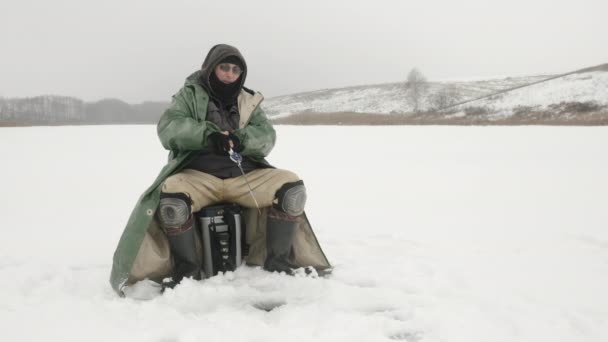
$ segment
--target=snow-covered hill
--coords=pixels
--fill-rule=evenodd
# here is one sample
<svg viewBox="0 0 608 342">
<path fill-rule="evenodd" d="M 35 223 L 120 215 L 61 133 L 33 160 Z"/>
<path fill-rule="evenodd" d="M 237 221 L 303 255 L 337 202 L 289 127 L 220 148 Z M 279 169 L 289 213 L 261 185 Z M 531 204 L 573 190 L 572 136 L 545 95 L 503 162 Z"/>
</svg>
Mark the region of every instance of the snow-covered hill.
<svg viewBox="0 0 608 342">
<path fill-rule="evenodd" d="M 108 280 L 115 246 L 137 198 L 147 188 L 166 161 L 166 151 L 159 145 L 155 126 L 123 126 L 0 128 L 0 142 L 2 190 L 0 194 L 0 330 L 4 341 L 118 342 L 275 341 L 539 342 L 544 341 L 608 342 L 608 209 L 608 153 L 608 128 L 604 127 L 331 127 L 277 126 L 278 145 L 268 158 L 272 164 L 296 171 L 308 184 L 307 214 L 335 271 L 329 278 L 287 277 L 244 266 L 233 272 L 200 282 L 190 281 L 149 301 L 118 297 L 111 289 Z M 283 304 L 270 312 L 261 309 Z"/>
<path fill-rule="evenodd" d="M 519 113 L 523 110 L 557 112 L 564 103 L 584 103 L 596 105 L 598 110 L 608 106 L 608 63 L 593 69 L 564 75 L 542 75 L 526 77 L 511 77 L 500 79 L 468 81 L 430 82 L 421 99 L 419 110 L 433 112 L 450 104 L 465 103 L 459 106 L 449 108 L 449 113 L 464 115 L 471 111 L 484 114 L 506 116 Z M 346 112 L 392 114 L 409 113 L 413 112 L 413 105 L 408 96 L 409 91 L 403 82 L 386 84 L 322 90 L 273 98 L 265 100 L 264 107 L 271 117 L 277 118 L 299 113 L 327 113 Z M 467 101 L 510 89 L 514 89 L 495 96 L 475 101 Z"/>
<path fill-rule="evenodd" d="M 602 71 L 593 71 L 584 73 L 576 73 L 548 81 L 534 84 L 460 105 L 454 108 L 461 112 L 466 112 L 467 107 L 485 108 L 488 113 L 497 116 L 508 116 L 523 112 L 549 112 L 558 111 L 569 104 L 577 104 L 596 105 L 598 109 L 608 105 L 608 72 Z"/>
</svg>

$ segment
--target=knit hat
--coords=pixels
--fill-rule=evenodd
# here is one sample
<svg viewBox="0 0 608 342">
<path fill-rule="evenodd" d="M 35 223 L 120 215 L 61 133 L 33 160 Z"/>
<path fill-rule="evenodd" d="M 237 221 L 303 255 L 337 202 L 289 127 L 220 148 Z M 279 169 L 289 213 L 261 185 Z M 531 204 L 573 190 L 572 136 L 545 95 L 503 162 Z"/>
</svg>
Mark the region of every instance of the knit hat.
<svg viewBox="0 0 608 342">
<path fill-rule="evenodd" d="M 233 54 L 222 59 L 218 64 L 218 65 L 224 63 L 230 63 L 239 66 L 240 69 L 241 67 L 241 70 L 244 70 L 244 65 L 241 59 Z"/>
</svg>

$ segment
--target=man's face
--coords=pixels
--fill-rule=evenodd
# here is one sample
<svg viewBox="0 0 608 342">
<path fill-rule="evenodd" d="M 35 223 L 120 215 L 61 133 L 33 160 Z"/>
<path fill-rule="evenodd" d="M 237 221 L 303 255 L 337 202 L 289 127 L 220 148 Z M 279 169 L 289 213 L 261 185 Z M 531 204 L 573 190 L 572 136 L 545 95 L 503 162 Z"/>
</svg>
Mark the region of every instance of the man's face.
<svg viewBox="0 0 608 342">
<path fill-rule="evenodd" d="M 238 66 L 234 64 L 228 63 L 221 63 L 216 66 L 214 70 L 215 74 L 220 81 L 226 84 L 230 84 L 234 82 L 239 78 L 242 73 L 242 69 Z"/>
</svg>

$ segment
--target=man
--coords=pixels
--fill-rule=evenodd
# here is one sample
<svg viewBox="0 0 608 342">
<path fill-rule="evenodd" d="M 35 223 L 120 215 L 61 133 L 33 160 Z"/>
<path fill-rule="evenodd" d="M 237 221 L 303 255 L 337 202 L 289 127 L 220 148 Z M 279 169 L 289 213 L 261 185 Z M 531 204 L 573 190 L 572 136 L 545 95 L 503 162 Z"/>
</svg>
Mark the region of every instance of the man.
<svg viewBox="0 0 608 342">
<path fill-rule="evenodd" d="M 201 278 L 201 255 L 196 233 L 194 214 L 203 207 L 222 202 L 236 203 L 249 209 L 246 214 L 248 241 L 251 245 L 247 263 L 253 265 L 263 265 L 265 270 L 293 274 L 295 267 L 312 266 L 318 270 L 327 270 L 330 266 L 320 247 L 304 213 L 306 191 L 303 183 L 293 172 L 272 168 L 265 158 L 273 148 L 276 138 L 274 129 L 260 107 L 263 96 L 244 87 L 247 71 L 245 59 L 237 49 L 221 43 L 211 48 L 203 63 L 202 68 L 187 78 L 184 87 L 174 95 L 172 103 L 162 116 L 157 127 L 158 136 L 163 146 L 170 151 L 170 160 L 151 187 L 141 197 L 129 220 L 115 253 L 111 279 L 112 287 L 121 295 L 124 287 L 146 278 L 158 280 L 170 274 L 175 285 L 185 277 Z M 241 164 L 250 186 L 238 167 L 229 157 L 231 150 L 240 153 L 244 159 Z"/>
</svg>

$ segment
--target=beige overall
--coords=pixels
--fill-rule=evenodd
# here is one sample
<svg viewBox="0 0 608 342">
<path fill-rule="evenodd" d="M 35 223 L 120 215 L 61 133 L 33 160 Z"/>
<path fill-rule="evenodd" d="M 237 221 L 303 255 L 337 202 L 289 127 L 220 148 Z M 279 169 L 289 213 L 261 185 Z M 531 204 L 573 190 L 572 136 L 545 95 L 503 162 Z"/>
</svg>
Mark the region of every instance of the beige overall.
<svg viewBox="0 0 608 342">
<path fill-rule="evenodd" d="M 243 176 L 233 178 L 223 179 L 198 171 L 190 169 L 186 169 L 166 179 L 162 186 L 162 193 L 185 193 L 192 201 L 192 212 L 196 212 L 207 206 L 219 203 L 236 203 L 247 208 L 256 208 L 256 204 L 250 193 L 246 180 L 247 179 L 257 202 L 261 208 L 271 206 L 275 197 L 276 191 L 286 183 L 299 181 L 299 177 L 291 171 L 269 168 L 265 168 L 252 171 Z"/>
</svg>

